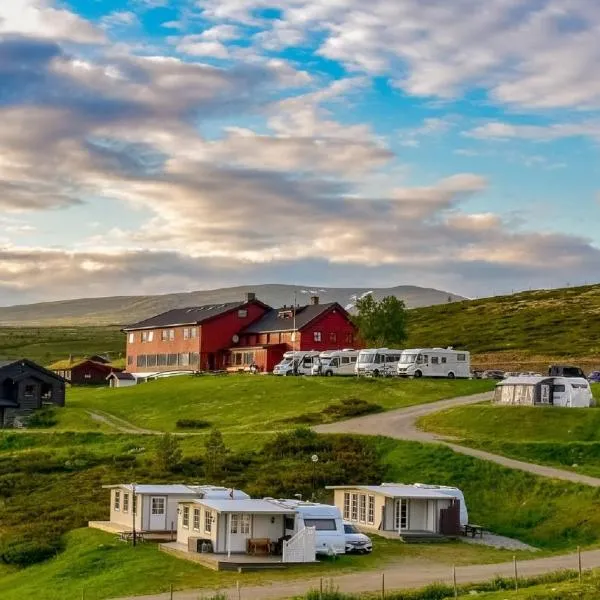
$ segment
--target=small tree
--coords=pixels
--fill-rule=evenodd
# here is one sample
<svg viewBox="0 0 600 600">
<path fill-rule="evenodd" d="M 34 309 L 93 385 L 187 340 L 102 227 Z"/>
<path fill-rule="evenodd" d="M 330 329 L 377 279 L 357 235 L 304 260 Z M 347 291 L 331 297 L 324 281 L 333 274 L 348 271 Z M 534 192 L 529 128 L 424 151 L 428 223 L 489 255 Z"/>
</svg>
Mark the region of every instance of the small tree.
<svg viewBox="0 0 600 600">
<path fill-rule="evenodd" d="M 401 347 L 407 337 L 407 312 L 404 302 L 393 296 L 384 297 L 381 301 L 377 301 L 370 295 L 358 300 L 356 305 L 358 313 L 354 320 L 361 338 L 368 346 L 379 347 Z"/>
<path fill-rule="evenodd" d="M 207 479 L 214 480 L 215 484 L 222 477 L 228 451 L 224 442 L 221 432 L 217 429 L 212 429 L 205 443 L 205 474 Z"/>
<path fill-rule="evenodd" d="M 182 452 L 176 437 L 169 433 L 165 433 L 160 439 L 156 449 L 156 457 L 159 468 L 164 471 L 172 471 L 180 462 L 182 458 Z"/>
</svg>

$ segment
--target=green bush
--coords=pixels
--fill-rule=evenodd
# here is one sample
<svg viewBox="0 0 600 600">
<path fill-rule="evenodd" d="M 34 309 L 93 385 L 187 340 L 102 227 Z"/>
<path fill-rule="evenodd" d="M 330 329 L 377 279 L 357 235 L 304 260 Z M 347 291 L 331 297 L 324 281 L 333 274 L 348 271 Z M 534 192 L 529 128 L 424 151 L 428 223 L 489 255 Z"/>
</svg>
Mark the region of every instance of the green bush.
<svg viewBox="0 0 600 600">
<path fill-rule="evenodd" d="M 27 427 L 32 428 L 50 428 L 54 426 L 59 422 L 54 408 L 44 408 L 33 413 L 27 420 Z"/>
<path fill-rule="evenodd" d="M 322 410 L 323 414 L 335 420 L 360 416 L 382 412 L 384 410 L 383 407 L 377 404 L 368 402 L 359 398 L 348 398 L 337 404 L 333 404 Z"/>
<path fill-rule="evenodd" d="M 176 423 L 176 427 L 182 429 L 206 429 L 211 427 L 213 425 L 208 421 L 204 420 L 192 419 L 179 419 Z"/>
<path fill-rule="evenodd" d="M 60 549 L 60 545 L 59 541 L 15 539 L 7 543 L 0 551 L 0 558 L 6 564 L 15 565 L 21 567 L 25 567 L 42 562 L 54 556 Z"/>
</svg>

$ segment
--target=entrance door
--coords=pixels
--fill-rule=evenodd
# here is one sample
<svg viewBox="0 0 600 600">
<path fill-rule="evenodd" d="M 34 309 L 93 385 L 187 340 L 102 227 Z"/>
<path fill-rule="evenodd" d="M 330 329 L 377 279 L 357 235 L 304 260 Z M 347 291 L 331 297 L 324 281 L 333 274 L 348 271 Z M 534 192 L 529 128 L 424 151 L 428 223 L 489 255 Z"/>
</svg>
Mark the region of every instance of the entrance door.
<svg viewBox="0 0 600 600">
<path fill-rule="evenodd" d="M 248 514 L 229 514 L 229 529 L 227 547 L 232 553 L 246 552 L 246 540 L 250 538 L 250 528 L 251 516 Z"/>
<path fill-rule="evenodd" d="M 166 512 L 167 508 L 167 500 L 166 496 L 155 496 L 150 498 L 150 518 L 149 529 L 152 531 L 167 531 L 167 516 Z"/>
<path fill-rule="evenodd" d="M 207 362 L 208 370 L 213 372 L 216 368 L 216 363 L 215 354 L 213 353 L 208 353 L 207 358 Z"/>
<path fill-rule="evenodd" d="M 408 499 L 396 499 L 394 506 L 394 527 L 396 531 L 400 532 L 408 529 Z"/>
</svg>

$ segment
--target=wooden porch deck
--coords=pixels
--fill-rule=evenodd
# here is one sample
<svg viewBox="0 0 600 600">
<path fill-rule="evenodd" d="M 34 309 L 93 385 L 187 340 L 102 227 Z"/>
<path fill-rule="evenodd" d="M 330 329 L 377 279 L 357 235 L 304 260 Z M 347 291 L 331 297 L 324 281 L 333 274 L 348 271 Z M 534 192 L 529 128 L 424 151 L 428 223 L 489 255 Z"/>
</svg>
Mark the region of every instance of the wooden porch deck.
<svg viewBox="0 0 600 600">
<path fill-rule="evenodd" d="M 121 524 L 108 521 L 88 521 L 88 527 L 96 529 L 113 534 L 118 535 L 122 532 L 132 532 L 132 527 Z M 145 540 L 154 541 L 160 541 L 164 542 L 173 541 L 176 537 L 176 532 L 169 532 L 171 531 L 162 532 L 148 531 L 142 530 L 137 533 L 142 533 Z"/>
<path fill-rule="evenodd" d="M 282 556 L 255 556 L 241 553 L 239 554 L 233 554 L 229 557 L 225 554 L 201 553 L 189 552 L 186 546 L 177 542 L 159 543 L 159 549 L 164 552 L 171 554 L 179 558 L 198 563 L 205 567 L 219 571 L 230 571 L 243 572 L 270 569 L 285 569 L 292 566 L 307 566 L 318 564 L 318 560 L 312 563 L 282 563 Z"/>
</svg>

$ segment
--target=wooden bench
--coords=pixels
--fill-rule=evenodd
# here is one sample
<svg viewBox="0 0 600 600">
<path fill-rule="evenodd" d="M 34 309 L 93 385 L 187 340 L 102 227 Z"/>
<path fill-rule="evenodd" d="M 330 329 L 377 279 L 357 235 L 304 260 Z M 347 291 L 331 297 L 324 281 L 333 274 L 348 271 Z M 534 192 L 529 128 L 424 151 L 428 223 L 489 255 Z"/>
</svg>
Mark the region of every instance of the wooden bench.
<svg viewBox="0 0 600 600">
<path fill-rule="evenodd" d="M 466 524 L 463 529 L 464 536 L 470 536 L 474 538 L 478 535 L 481 539 L 483 536 L 483 527 L 478 525 L 472 524 Z"/>
<path fill-rule="evenodd" d="M 271 546 L 271 542 L 269 538 L 252 538 L 247 540 L 247 553 L 251 555 L 255 555 L 260 554 L 266 555 L 270 554 Z"/>
<path fill-rule="evenodd" d="M 127 542 L 131 542 L 133 539 L 133 532 L 131 531 L 121 531 L 119 534 L 119 538 L 117 538 L 121 541 Z M 142 533 L 140 532 L 136 532 L 136 542 L 144 542 L 144 537 Z"/>
</svg>

